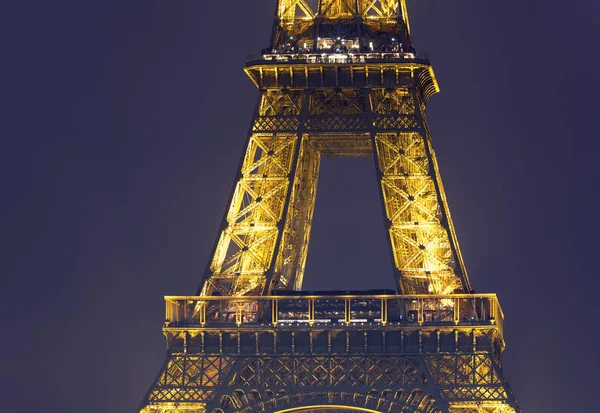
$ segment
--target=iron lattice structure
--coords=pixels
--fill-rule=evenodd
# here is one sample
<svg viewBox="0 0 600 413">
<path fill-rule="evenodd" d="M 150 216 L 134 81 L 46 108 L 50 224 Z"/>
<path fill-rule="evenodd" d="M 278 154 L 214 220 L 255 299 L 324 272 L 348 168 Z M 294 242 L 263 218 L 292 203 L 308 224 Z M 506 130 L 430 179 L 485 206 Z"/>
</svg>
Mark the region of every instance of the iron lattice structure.
<svg viewBox="0 0 600 413">
<path fill-rule="evenodd" d="M 416 53 L 412 45 L 405 0 L 279 0 L 269 48 L 247 60 L 245 71 L 261 92 L 235 183 L 209 265 L 196 297 L 166 297 L 167 313 L 163 330 L 167 340 L 168 358 L 139 408 L 141 413 L 194 412 L 278 412 L 294 410 L 364 410 L 380 412 L 459 413 L 504 413 L 521 411 L 502 373 L 503 315 L 495 294 L 473 295 L 457 241 L 425 117 L 426 101 L 439 90 L 429 59 Z M 321 158 L 373 156 L 398 291 L 368 291 L 360 293 L 325 292 L 311 295 L 300 292 L 305 267 Z"/>
</svg>

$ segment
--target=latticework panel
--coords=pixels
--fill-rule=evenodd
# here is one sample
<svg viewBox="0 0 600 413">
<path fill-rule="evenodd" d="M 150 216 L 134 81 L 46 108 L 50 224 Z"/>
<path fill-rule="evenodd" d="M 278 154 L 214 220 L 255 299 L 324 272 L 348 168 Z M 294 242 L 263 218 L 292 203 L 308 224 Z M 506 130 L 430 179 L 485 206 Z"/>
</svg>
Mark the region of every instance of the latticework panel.
<svg viewBox="0 0 600 413">
<path fill-rule="evenodd" d="M 386 90 L 382 89 L 371 90 L 370 97 L 374 119 L 373 123 L 376 129 L 383 130 L 388 130 L 395 129 L 404 131 L 409 130 L 414 130 L 420 126 L 416 116 L 416 103 L 411 93 L 405 89 Z"/>
<path fill-rule="evenodd" d="M 385 89 L 375 89 L 370 92 L 370 97 L 372 112 L 379 115 L 390 115 L 394 116 L 401 115 L 415 115 L 416 107 L 417 105 L 411 92 L 407 89 L 395 89 L 391 90 Z"/>
<path fill-rule="evenodd" d="M 512 399 L 494 361 L 487 354 L 453 354 L 429 356 L 308 354 L 304 355 L 269 354 L 250 356 L 233 356 L 198 354 L 174 354 L 169 357 L 143 403 L 141 412 L 220 412 L 273 412 L 286 408 L 316 405 L 342 405 L 369 408 L 373 410 L 389 412 L 468 413 L 515 413 L 515 408 L 510 405 Z"/>
<path fill-rule="evenodd" d="M 262 294 L 265 283 L 265 274 L 270 266 L 280 229 L 277 224 L 282 220 L 287 195 L 290 187 L 290 175 L 295 158 L 297 135 L 284 134 L 264 135 L 256 134 L 251 136 L 246 152 L 241 171 L 241 176 L 237 181 L 226 219 L 227 227 L 222 230 L 211 266 L 212 275 L 205 286 L 204 294 L 215 290 L 225 295 L 242 295 L 253 292 Z"/>
<path fill-rule="evenodd" d="M 261 95 L 261 100 L 259 108 L 259 116 L 276 116 L 278 115 L 299 116 L 301 112 L 303 103 L 304 91 L 297 89 L 288 90 L 274 89 L 267 89 Z"/>
<path fill-rule="evenodd" d="M 359 2 L 360 4 L 360 13 L 365 16 L 374 17 L 384 18 L 388 19 L 395 18 L 399 17 L 400 13 L 400 7 L 399 3 L 403 3 L 403 0 L 364 0 Z"/>
<path fill-rule="evenodd" d="M 453 238 L 443 213 L 444 207 L 443 189 L 437 187 L 438 171 L 434 166 L 433 150 L 425 136 L 426 127 L 417 98 L 410 89 L 375 89 L 370 94 L 375 130 L 382 132 L 375 133 L 374 144 L 378 167 L 381 174 L 381 192 L 387 218 L 390 224 L 389 234 L 394 262 L 401 275 L 400 285 L 404 293 L 425 293 L 448 294 L 464 286 L 455 270 L 457 266 L 455 252 L 458 246 L 452 246 Z"/>
<path fill-rule="evenodd" d="M 374 126 L 378 129 L 382 129 L 386 130 L 391 129 L 396 129 L 407 130 L 414 129 L 418 127 L 418 122 L 415 116 L 410 115 L 406 116 L 400 116 L 379 116 L 375 117 L 374 122 Z"/>
<path fill-rule="evenodd" d="M 358 115 L 366 113 L 368 103 L 363 94 L 359 89 L 318 89 L 311 93 L 309 107 L 310 115 Z"/>
<path fill-rule="evenodd" d="M 307 130 L 313 132 L 345 132 L 349 131 L 362 132 L 368 130 L 369 122 L 368 117 L 359 115 L 351 116 L 345 116 L 339 115 L 337 116 L 314 116 L 308 119 L 307 124 Z"/>
<path fill-rule="evenodd" d="M 279 0 L 278 17 L 283 20 L 311 20 L 317 15 L 329 18 L 350 18 L 358 15 L 370 18 L 375 18 L 392 19 L 400 17 L 406 0 L 320 0 Z"/>
<path fill-rule="evenodd" d="M 302 90 L 296 89 L 289 90 L 273 89 L 269 89 L 262 92 L 259 108 L 258 117 L 254 120 L 253 127 L 253 132 L 276 132 L 297 131 L 300 126 L 299 116 L 302 110 L 304 93 Z"/>
<path fill-rule="evenodd" d="M 340 18 L 347 17 L 351 17 L 357 13 L 356 6 L 356 2 L 352 0 L 321 0 L 320 3 L 321 7 L 320 14 L 325 16 L 332 17 Z"/>
<path fill-rule="evenodd" d="M 293 386 L 302 387 L 317 387 L 321 386 L 351 388 L 367 386 L 378 388 L 386 388 L 387 386 L 406 387 L 423 386 L 427 380 L 424 373 L 420 368 L 420 362 L 417 358 L 401 357 L 374 357 L 326 356 L 319 357 L 311 356 L 303 356 L 292 357 L 286 356 L 264 357 L 249 357 L 241 359 L 238 366 L 239 373 L 235 378 L 234 385 L 245 387 L 258 387 L 265 386 L 276 388 Z"/>
<path fill-rule="evenodd" d="M 293 289 L 297 290 L 301 288 L 308 248 L 311 227 L 316 197 L 317 184 L 321 158 L 320 153 L 308 138 L 304 137 L 302 141 L 292 190 L 290 210 L 286 218 L 282 241 L 277 257 L 273 279 L 269 290 L 280 289 Z"/>
<path fill-rule="evenodd" d="M 255 120 L 253 126 L 253 131 L 258 132 L 290 131 L 294 131 L 298 129 L 300 125 L 299 119 L 296 117 L 274 116 L 263 116 Z"/>
<path fill-rule="evenodd" d="M 426 357 L 426 364 L 444 399 L 451 401 L 492 401 L 505 402 L 508 398 L 504 379 L 490 354 L 454 354 Z"/>
<path fill-rule="evenodd" d="M 234 357 L 182 354 L 170 356 L 143 402 L 141 412 L 184 412 L 188 413 L 221 410 L 228 412 L 277 411 L 280 406 L 295 407 L 310 405 L 328 405 L 343 404 L 348 406 L 363 407 L 385 411 L 432 413 L 442 412 L 435 403 L 436 398 L 432 393 L 422 362 L 418 357 L 380 357 L 319 355 L 293 356 L 276 355 L 270 356 Z"/>
<path fill-rule="evenodd" d="M 320 46 L 315 41 L 315 33 L 313 29 L 317 20 L 324 20 L 333 24 L 318 25 L 317 34 L 321 39 L 328 39 L 334 44 L 341 46 L 346 44 L 339 42 L 339 36 L 354 41 L 362 31 L 362 46 L 368 45 L 370 40 L 376 39 L 385 43 L 392 33 L 397 39 L 399 34 L 404 42 L 409 42 L 409 25 L 405 0 L 279 0 L 278 4 L 277 19 L 278 34 L 275 39 L 273 46 L 281 51 L 288 52 L 296 50 L 306 44 L 311 49 L 316 49 Z M 362 30 L 356 31 L 357 20 L 361 22 Z"/>
<path fill-rule="evenodd" d="M 187 355 L 185 356 L 173 356 L 168 358 L 148 394 L 145 402 L 151 405 L 161 404 L 163 405 L 187 403 L 191 403 L 204 405 L 216 397 L 215 389 L 221 385 L 234 363 L 235 359 L 230 357 L 210 356 L 197 356 Z"/>
<path fill-rule="evenodd" d="M 308 4 L 306 0 L 279 0 L 278 9 L 278 15 L 279 19 L 285 20 L 304 19 L 304 20 L 311 19 L 317 14 L 318 10 L 317 8 L 310 4 Z"/>
<path fill-rule="evenodd" d="M 317 89 L 311 94 L 309 102 L 309 117 L 307 121 L 307 130 L 317 132 L 337 132 L 356 131 L 354 132 L 366 131 L 369 125 L 369 121 L 366 114 L 368 102 L 365 98 L 363 93 L 358 89 Z"/>
<path fill-rule="evenodd" d="M 454 273 L 455 262 L 450 243 L 450 236 L 447 229 L 442 223 L 441 207 L 434 180 L 430 173 L 430 162 L 425 146 L 425 141 L 419 133 L 377 133 L 375 140 L 379 168 L 382 174 L 381 185 L 386 214 L 390 222 L 389 234 L 396 266 L 402 274 L 403 293 L 426 293 L 447 294 L 462 286 L 460 280 Z"/>
</svg>

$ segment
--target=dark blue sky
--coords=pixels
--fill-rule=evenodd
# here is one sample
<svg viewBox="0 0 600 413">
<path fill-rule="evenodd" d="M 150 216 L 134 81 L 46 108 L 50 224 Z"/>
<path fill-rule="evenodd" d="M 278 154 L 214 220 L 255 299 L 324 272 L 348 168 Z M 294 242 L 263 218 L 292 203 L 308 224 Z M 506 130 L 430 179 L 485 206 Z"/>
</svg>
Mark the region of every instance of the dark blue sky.
<svg viewBox="0 0 600 413">
<path fill-rule="evenodd" d="M 75 413 L 133 412 L 165 359 L 161 328 L 164 295 L 195 293 L 229 195 L 257 92 L 242 71 L 244 58 L 268 45 L 275 1 L 137 0 L 4 0 L 0 5 L 0 189 L 0 273 L 2 277 L 2 407 L 5 411 Z M 600 4 L 591 0 L 555 1 L 411 0 L 409 4 L 415 47 L 430 56 L 442 90 L 429 103 L 428 119 L 459 240 L 473 287 L 479 292 L 498 292 L 506 317 L 505 373 L 526 413 L 597 411 L 599 316 L 599 153 L 598 54 Z M 305 282 L 306 289 L 391 287 L 393 281 L 371 160 L 327 160 L 323 163 Z"/>
</svg>

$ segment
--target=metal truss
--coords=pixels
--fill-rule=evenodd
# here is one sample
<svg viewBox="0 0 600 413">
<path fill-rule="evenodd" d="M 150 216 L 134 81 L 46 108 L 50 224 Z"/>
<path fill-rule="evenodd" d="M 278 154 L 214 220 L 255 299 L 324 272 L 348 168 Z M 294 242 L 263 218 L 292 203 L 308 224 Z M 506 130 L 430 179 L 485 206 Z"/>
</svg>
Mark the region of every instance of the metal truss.
<svg viewBox="0 0 600 413">
<path fill-rule="evenodd" d="M 428 382 L 428 375 L 420 359 L 412 357 L 377 357 L 311 356 L 300 357 L 286 356 L 258 356 L 246 357 L 200 356 L 183 354 L 170 356 L 160 373 L 148 397 L 148 406 L 145 411 L 153 411 L 151 406 L 159 407 L 172 404 L 185 405 L 192 408 L 200 403 L 206 411 L 260 411 L 265 402 L 284 404 L 283 400 L 275 401 L 278 397 L 284 399 L 289 407 L 322 394 L 328 395 L 324 401 L 310 400 L 316 404 L 330 403 L 330 395 L 337 394 L 339 398 L 349 397 L 350 405 L 363 404 L 365 397 L 382 396 L 387 399 L 388 409 L 393 403 L 402 407 L 411 406 L 413 412 L 437 412 L 436 398 L 429 393 L 434 390 Z M 289 398 L 298 395 L 297 401 Z M 330 391 L 323 392 L 324 387 Z"/>
<path fill-rule="evenodd" d="M 167 343 L 168 358 L 140 406 L 140 413 L 310 413 L 355 410 L 378 413 L 520 413 L 516 400 L 502 374 L 501 353 L 504 347 L 502 311 L 494 294 L 472 295 L 450 214 L 425 115 L 426 102 L 439 88 L 427 56 L 417 55 L 412 46 L 405 0 L 278 0 L 270 47 L 248 60 L 244 70 L 261 92 L 225 215 L 197 296 L 168 297 L 164 331 Z M 321 160 L 325 157 L 351 157 L 372 155 L 398 293 L 359 297 L 355 294 L 308 295 L 277 290 L 301 290 L 311 230 Z"/>
<path fill-rule="evenodd" d="M 301 289 L 316 193 L 321 156 L 362 156 L 371 155 L 375 157 L 391 250 L 397 273 L 398 289 L 406 294 L 430 293 L 447 294 L 459 289 L 468 291 L 470 287 L 458 248 L 423 112 L 424 107 L 416 87 L 391 88 L 368 88 L 267 89 L 262 91 L 259 105 L 228 211 L 202 291 L 203 295 L 261 295 L 277 289 Z"/>
<path fill-rule="evenodd" d="M 190 317 L 199 325 L 193 328 L 179 327 L 180 315 L 168 315 L 174 324 L 164 328 L 170 351 L 166 362 L 142 404 L 140 413 L 255 413 L 360 409 L 373 412 L 404 413 L 512 413 L 520 411 L 500 368 L 502 318 L 500 310 L 488 314 L 482 332 L 459 324 L 483 316 L 470 306 L 471 298 L 451 298 L 456 289 L 470 289 L 459 251 L 424 115 L 424 103 L 417 78 L 413 86 L 390 88 L 351 88 L 263 89 L 229 207 L 202 290 L 203 296 L 183 298 L 183 321 Z M 374 156 L 399 289 L 408 294 L 451 294 L 438 300 L 450 313 L 417 298 L 416 327 L 385 326 L 383 315 L 377 329 L 349 324 L 340 331 L 321 331 L 318 327 L 274 326 L 255 317 L 254 324 L 244 327 L 244 311 L 263 314 L 250 303 L 238 302 L 234 324 L 230 318 L 231 306 L 222 306 L 219 314 L 209 311 L 205 296 L 246 296 L 301 287 L 317 187 L 319 167 L 322 156 Z M 464 314 L 455 304 L 465 300 Z M 309 320 L 316 306 L 308 305 Z M 386 306 L 382 300 L 381 315 Z"/>
<path fill-rule="evenodd" d="M 286 219 L 282 236 L 282 241 L 275 265 L 274 276 L 278 288 L 299 290 L 301 288 L 308 248 L 312 220 L 316 196 L 317 182 L 321 156 L 320 152 L 307 137 L 303 137 L 300 150 L 297 168 L 291 195 L 290 208 Z"/>
<path fill-rule="evenodd" d="M 435 296 L 427 294 L 419 296 L 390 295 L 372 296 L 349 295 L 340 303 L 340 295 L 314 296 L 205 297 L 167 297 L 166 318 L 163 330 L 167 341 L 168 357 L 142 403 L 139 412 L 144 413 L 275 413 L 283 411 L 310 411 L 361 409 L 375 413 L 520 413 L 515 398 L 502 373 L 500 353 L 503 347 L 502 313 L 495 295 L 459 295 Z M 315 320 L 329 317 L 341 308 L 344 321 L 332 320 Z M 376 317 L 366 323 L 360 318 Z"/>
<path fill-rule="evenodd" d="M 401 17 L 406 15 L 406 9 L 405 0 L 312 0 L 279 0 L 278 5 L 278 18 L 282 20 L 311 20 L 318 16 L 332 19 L 337 18 L 360 16 L 365 17 L 391 19 Z"/>
<path fill-rule="evenodd" d="M 371 94 L 373 111 L 377 115 L 393 115 L 392 119 L 399 121 L 403 119 L 401 115 L 415 116 L 418 120 L 407 118 L 418 124 L 418 131 L 411 132 L 375 133 L 375 147 L 380 175 L 381 191 L 387 219 L 389 220 L 389 237 L 396 267 L 401 273 L 401 287 L 404 294 L 428 292 L 438 294 L 448 294 L 457 289 L 467 288 L 468 281 L 456 271 L 458 256 L 453 252 L 458 250 L 457 244 L 453 249 L 453 238 L 444 214 L 446 208 L 442 188 L 437 185 L 437 172 L 433 166 L 433 150 L 424 135 L 425 124 L 422 116 L 419 112 L 416 97 L 407 90 L 398 89 L 391 91 L 377 91 Z M 394 126 L 404 129 L 404 124 Z"/>
<path fill-rule="evenodd" d="M 286 409 L 300 409 L 307 406 L 330 408 L 338 406 L 366 408 L 375 412 L 464 413 L 516 413 L 515 407 L 510 401 L 512 396 L 495 359 L 490 353 L 420 354 L 343 354 L 331 352 L 305 354 L 275 353 L 242 354 L 253 349 L 240 345 L 236 354 L 210 353 L 171 353 L 142 404 L 141 413 L 156 412 L 274 412 Z"/>
<path fill-rule="evenodd" d="M 405 0 L 278 0 L 277 16 L 274 27 L 273 50 L 287 51 L 298 47 L 315 50 L 321 48 L 325 44 L 329 47 L 336 44 L 343 45 L 338 41 L 343 37 L 348 39 L 352 38 L 353 45 L 358 48 L 363 47 L 371 47 L 373 42 L 380 44 L 389 40 L 379 36 L 380 32 L 385 32 L 406 45 L 410 45 L 410 31 Z M 339 25 L 339 21 L 346 21 L 347 25 L 342 31 Z M 337 27 L 331 27 L 331 21 Z"/>
<path fill-rule="evenodd" d="M 297 139 L 293 136 L 277 134 L 271 136 L 253 135 L 250 140 L 240 178 L 237 183 L 227 217 L 227 227 L 222 231 L 211 267 L 214 274 L 209 283 L 217 288 L 217 292 L 225 294 L 243 294 L 257 290 L 262 291 L 265 273 L 270 264 L 273 250 L 278 234 L 278 222 L 282 219 L 285 200 L 289 185 L 288 175 L 291 169 Z"/>
</svg>

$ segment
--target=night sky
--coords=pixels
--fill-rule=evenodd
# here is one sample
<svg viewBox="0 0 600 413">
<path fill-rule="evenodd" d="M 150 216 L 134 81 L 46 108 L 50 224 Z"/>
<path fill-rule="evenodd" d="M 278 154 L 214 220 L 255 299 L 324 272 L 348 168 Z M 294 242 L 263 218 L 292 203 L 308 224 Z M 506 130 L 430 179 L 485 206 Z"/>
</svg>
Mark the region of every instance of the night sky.
<svg viewBox="0 0 600 413">
<path fill-rule="evenodd" d="M 161 330 L 164 295 L 192 295 L 199 285 L 227 200 L 258 93 L 242 71 L 245 56 L 267 47 L 276 0 L 93 0 L 3 0 L 0 4 L 0 191 L 0 273 L 2 277 L 1 389 L 2 411 L 74 413 L 134 412 L 164 361 L 165 349 Z M 525 413 L 598 412 L 600 315 L 599 248 L 600 221 L 598 155 L 600 151 L 598 88 L 600 2 L 592 0 L 555 1 L 413 0 L 408 2 L 415 48 L 429 54 L 442 91 L 428 102 L 428 119 L 458 237 L 473 287 L 479 292 L 497 292 L 504 310 L 506 331 L 505 373 Z M 305 281 L 305 289 L 392 288 L 393 282 L 372 159 L 328 159 L 323 162 Z"/>
</svg>

